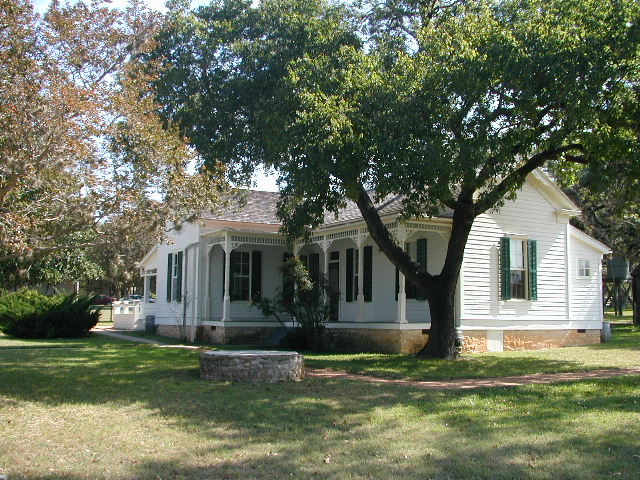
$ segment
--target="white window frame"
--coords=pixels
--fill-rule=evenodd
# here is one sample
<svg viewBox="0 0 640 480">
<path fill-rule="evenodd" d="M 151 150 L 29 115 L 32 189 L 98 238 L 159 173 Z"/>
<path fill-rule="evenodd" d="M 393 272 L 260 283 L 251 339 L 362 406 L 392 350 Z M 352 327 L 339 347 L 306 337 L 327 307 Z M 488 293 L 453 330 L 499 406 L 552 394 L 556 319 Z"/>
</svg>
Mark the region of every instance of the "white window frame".
<svg viewBox="0 0 640 480">
<path fill-rule="evenodd" d="M 582 279 L 587 279 L 592 277 L 593 271 L 592 264 L 592 260 L 587 258 L 577 258 L 576 273 L 577 278 Z M 583 262 L 586 264 L 583 267 Z"/>
<path fill-rule="evenodd" d="M 511 280 L 511 300 L 528 300 L 528 293 L 529 289 L 528 280 L 528 259 L 527 238 L 518 236 L 516 237 L 509 237 L 510 243 L 510 275 L 514 272 L 522 272 L 523 282 L 523 292 L 522 296 L 515 296 L 513 290 L 514 284 Z M 522 268 L 514 268 L 515 250 L 515 245 L 520 245 L 522 252 L 521 254 L 522 258 Z"/>
<path fill-rule="evenodd" d="M 178 262 L 179 252 L 172 252 L 172 261 L 171 284 L 171 303 L 178 303 L 182 300 L 178 297 L 178 282 L 182 273 L 179 270 Z"/>
</svg>

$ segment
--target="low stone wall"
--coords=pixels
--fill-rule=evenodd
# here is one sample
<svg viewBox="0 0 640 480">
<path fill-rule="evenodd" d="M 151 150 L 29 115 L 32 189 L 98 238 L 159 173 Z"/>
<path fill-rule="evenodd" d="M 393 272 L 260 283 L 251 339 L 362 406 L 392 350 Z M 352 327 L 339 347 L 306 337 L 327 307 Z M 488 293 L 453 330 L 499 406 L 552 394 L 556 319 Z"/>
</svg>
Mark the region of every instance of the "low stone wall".
<svg viewBox="0 0 640 480">
<path fill-rule="evenodd" d="M 275 382 L 280 381 L 301 381 L 304 377 L 304 356 L 295 352 L 265 351 L 208 351 L 200 355 L 200 378 L 219 381 Z"/>
</svg>

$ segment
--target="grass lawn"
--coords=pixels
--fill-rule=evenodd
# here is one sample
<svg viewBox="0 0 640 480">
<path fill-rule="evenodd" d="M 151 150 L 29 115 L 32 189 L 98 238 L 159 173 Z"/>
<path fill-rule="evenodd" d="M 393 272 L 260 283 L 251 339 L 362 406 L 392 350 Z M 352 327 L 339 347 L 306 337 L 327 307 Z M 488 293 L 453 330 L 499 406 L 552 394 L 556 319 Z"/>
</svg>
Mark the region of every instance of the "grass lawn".
<svg viewBox="0 0 640 480">
<path fill-rule="evenodd" d="M 69 479 L 348 479 L 636 479 L 640 470 L 640 376 L 521 387 L 434 392 L 391 385 L 328 379 L 310 379 L 296 383 L 262 384 L 218 383 L 198 379 L 198 354 L 189 350 L 129 344 L 115 339 L 93 335 L 87 339 L 68 341 L 19 341 L 0 336 L 0 469 L 10 480 L 26 478 Z M 454 363 L 426 362 L 399 356 L 351 357 L 360 369 L 384 370 L 389 376 L 418 378 L 493 374 L 513 363 L 510 370 L 561 369 L 565 362 L 575 369 L 603 366 L 639 365 L 640 332 L 630 325 L 614 329 L 614 341 L 601 346 L 561 349 L 517 355 L 510 353 L 474 355 Z M 316 355 L 307 362 L 320 366 L 346 365 L 349 358 Z"/>
<path fill-rule="evenodd" d="M 442 380 L 458 378 L 480 378 L 542 373 L 552 373 L 582 371 L 587 370 L 630 367 L 640 365 L 640 327 L 629 324 L 613 326 L 613 342 L 593 345 L 530 351 L 515 351 L 495 353 L 464 354 L 460 360 L 454 362 L 444 361 L 418 361 L 414 357 L 405 355 L 361 354 L 350 355 L 334 354 L 307 354 L 305 362 L 309 366 L 332 369 L 390 378 L 418 380 Z"/>
</svg>

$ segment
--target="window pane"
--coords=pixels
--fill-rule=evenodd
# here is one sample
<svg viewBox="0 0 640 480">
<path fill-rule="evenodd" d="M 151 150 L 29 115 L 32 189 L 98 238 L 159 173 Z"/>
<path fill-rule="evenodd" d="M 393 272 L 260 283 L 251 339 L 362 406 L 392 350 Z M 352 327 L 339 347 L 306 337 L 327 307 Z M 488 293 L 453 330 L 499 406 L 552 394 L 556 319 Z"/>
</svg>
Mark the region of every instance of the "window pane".
<svg viewBox="0 0 640 480">
<path fill-rule="evenodd" d="M 525 298 L 525 278 L 524 271 L 520 270 L 511 270 L 511 294 L 512 298 Z"/>
<path fill-rule="evenodd" d="M 524 270 L 525 266 L 524 242 L 520 240 L 515 240 L 511 239 L 510 257 L 510 261 L 511 269 Z"/>
</svg>

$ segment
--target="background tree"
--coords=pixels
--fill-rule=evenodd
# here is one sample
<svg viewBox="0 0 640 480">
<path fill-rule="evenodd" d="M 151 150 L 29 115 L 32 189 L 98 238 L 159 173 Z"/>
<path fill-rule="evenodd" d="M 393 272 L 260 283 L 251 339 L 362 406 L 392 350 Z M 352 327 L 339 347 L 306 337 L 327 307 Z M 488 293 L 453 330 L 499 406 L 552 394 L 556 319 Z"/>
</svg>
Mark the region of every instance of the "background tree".
<svg viewBox="0 0 640 480">
<path fill-rule="evenodd" d="M 156 65 L 143 61 L 143 55 L 154 47 L 154 38 L 164 19 L 134 0 L 124 9 L 114 9 L 101 2 L 61 4 L 55 0 L 42 18 L 35 14 L 29 0 L 0 0 L 0 250 L 0 260 L 16 259 L 22 265 L 37 261 L 43 253 L 108 245 L 124 245 L 136 241 L 145 243 L 161 237 L 166 228 L 191 219 L 203 209 L 213 209 L 220 191 L 224 189 L 224 170 L 210 163 L 206 168 L 173 126 L 162 123 L 149 86 L 157 73 Z"/>
<path fill-rule="evenodd" d="M 357 204 L 380 250 L 428 298 L 431 317 L 430 337 L 420 356 L 455 358 L 454 296 L 467 239 L 475 218 L 515 197 L 529 173 L 551 161 L 589 163 L 605 155 L 612 140 L 604 132 L 614 129 L 618 120 L 635 114 L 626 107 L 637 100 L 638 4 L 632 1 L 602 2 L 587 0 L 518 1 L 476 0 L 445 2 L 383 2 L 357 10 L 321 0 L 273 0 L 254 5 L 249 1 L 219 1 L 190 13 L 177 12 L 170 30 L 161 35 L 158 53 L 170 68 L 157 85 L 164 116 L 176 122 L 208 162 L 224 161 L 244 171 L 259 161 L 278 170 L 283 188 L 279 208 L 285 234 L 298 237 L 322 222 L 325 212 L 335 213 L 350 199 Z M 445 207 L 453 210 L 452 229 L 442 272 L 424 272 L 394 240 L 373 205 L 391 193 L 404 196 L 402 218 L 436 215 Z"/>
</svg>

